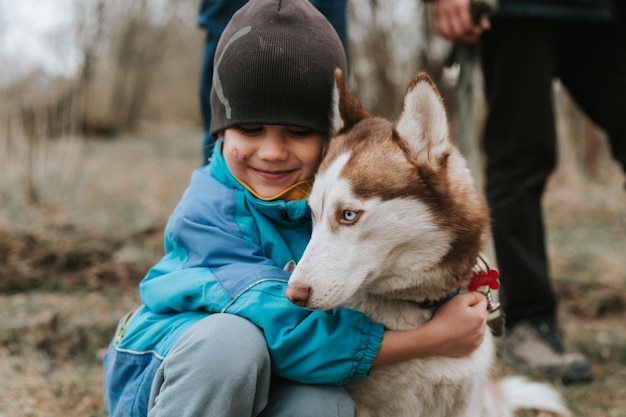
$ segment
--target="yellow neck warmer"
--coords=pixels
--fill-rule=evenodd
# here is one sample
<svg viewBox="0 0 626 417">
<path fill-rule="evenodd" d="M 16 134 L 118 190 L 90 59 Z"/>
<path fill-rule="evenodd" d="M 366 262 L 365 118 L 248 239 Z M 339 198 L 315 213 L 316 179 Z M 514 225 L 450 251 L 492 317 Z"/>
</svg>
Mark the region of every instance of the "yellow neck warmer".
<svg viewBox="0 0 626 417">
<path fill-rule="evenodd" d="M 307 198 L 311 190 L 313 182 L 313 178 L 303 180 L 294 184 L 276 195 L 269 197 L 261 197 L 253 188 L 243 181 L 235 177 L 242 185 L 256 197 L 264 201 L 271 201 L 281 199 L 286 201 L 301 200 Z"/>
</svg>

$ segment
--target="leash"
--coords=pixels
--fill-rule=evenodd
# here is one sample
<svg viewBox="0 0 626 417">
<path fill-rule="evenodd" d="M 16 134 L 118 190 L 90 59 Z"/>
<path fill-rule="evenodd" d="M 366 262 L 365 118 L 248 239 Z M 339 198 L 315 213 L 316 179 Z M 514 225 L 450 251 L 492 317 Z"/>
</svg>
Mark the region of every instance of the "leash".
<svg viewBox="0 0 626 417">
<path fill-rule="evenodd" d="M 482 189 L 481 162 L 480 148 L 477 144 L 474 104 L 473 74 L 476 68 L 480 66 L 480 42 L 475 44 L 455 44 L 444 65 L 451 67 L 455 64 L 459 64 L 459 76 L 456 84 L 458 124 L 458 142 L 459 148 L 466 158 L 471 172 L 472 171 L 477 188 Z M 505 320 L 505 313 L 500 303 L 494 300 L 493 292 L 499 289 L 498 271 L 490 268 L 485 259 L 480 255 L 480 264 L 475 266 L 473 276 L 469 286 L 469 291 L 479 291 L 487 297 L 489 315 L 488 324 L 494 336 L 499 337 L 504 334 Z M 483 15 L 493 15 L 498 9 L 498 0 L 471 0 L 470 11 L 475 24 L 479 22 Z"/>
<path fill-rule="evenodd" d="M 436 300 L 427 299 L 416 303 L 422 309 L 431 309 L 439 307 L 447 301 L 451 299 L 455 296 L 459 294 L 460 290 L 461 289 L 457 289 L 449 293 L 447 296 L 446 296 Z"/>
<path fill-rule="evenodd" d="M 451 68 L 458 65 L 459 72 L 457 82 L 455 87 L 456 97 L 458 124 L 457 142 L 460 150 L 467 160 L 469 168 L 473 175 L 477 188 L 482 189 L 481 162 L 481 155 L 476 134 L 476 120 L 474 104 L 475 100 L 473 77 L 476 69 L 480 69 L 480 57 L 481 45 L 480 41 L 474 44 L 455 43 L 444 63 L 446 67 Z M 470 4 L 470 11 L 474 23 L 478 24 L 484 15 L 491 16 L 495 13 L 498 7 L 498 0 L 472 0 Z"/>
</svg>

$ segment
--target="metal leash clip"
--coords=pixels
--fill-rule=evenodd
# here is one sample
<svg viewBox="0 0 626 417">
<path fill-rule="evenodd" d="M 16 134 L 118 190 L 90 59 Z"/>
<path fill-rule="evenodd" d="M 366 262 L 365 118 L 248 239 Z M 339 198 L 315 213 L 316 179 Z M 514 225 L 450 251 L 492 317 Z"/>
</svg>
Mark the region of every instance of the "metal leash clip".
<svg viewBox="0 0 626 417">
<path fill-rule="evenodd" d="M 493 335 L 500 338 L 504 334 L 505 326 L 505 313 L 500 303 L 494 300 L 493 291 L 497 290 L 500 286 L 498 278 L 498 271 L 490 268 L 484 257 L 480 256 L 480 261 L 473 269 L 474 274 L 468 288 L 471 291 L 477 291 L 484 294 L 488 303 L 487 308 L 489 313 L 488 324 Z"/>
</svg>

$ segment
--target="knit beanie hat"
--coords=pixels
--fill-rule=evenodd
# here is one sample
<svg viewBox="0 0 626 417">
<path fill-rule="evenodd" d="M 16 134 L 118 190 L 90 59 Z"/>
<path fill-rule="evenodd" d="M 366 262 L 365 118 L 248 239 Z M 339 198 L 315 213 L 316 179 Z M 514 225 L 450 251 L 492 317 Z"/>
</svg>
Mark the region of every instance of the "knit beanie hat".
<svg viewBox="0 0 626 417">
<path fill-rule="evenodd" d="M 211 93 L 211 134 L 215 135 L 225 128 L 243 124 L 289 125 L 304 127 L 326 134 L 330 132 L 333 88 L 335 84 L 334 71 L 338 67 L 346 74 L 346 58 L 341 41 L 330 23 L 308 0 L 251 0 L 234 15 L 222 34 L 217 46 L 214 62 L 213 85 Z"/>
</svg>

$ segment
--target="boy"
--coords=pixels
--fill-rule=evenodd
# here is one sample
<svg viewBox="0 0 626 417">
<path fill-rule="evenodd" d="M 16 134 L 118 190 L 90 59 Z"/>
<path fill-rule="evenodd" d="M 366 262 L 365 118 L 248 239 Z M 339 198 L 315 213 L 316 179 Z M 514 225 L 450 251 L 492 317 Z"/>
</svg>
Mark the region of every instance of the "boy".
<svg viewBox="0 0 626 417">
<path fill-rule="evenodd" d="M 235 15 L 223 33 L 216 52 L 211 106 L 212 118 L 211 133 L 219 136 L 209 165 L 198 170 L 165 228 L 165 255 L 150 271 L 139 286 L 143 305 L 123 319 L 105 357 L 104 396 L 110 416 L 353 416 L 356 407 L 341 385 L 366 376 L 371 365 L 430 355 L 469 355 L 482 341 L 486 316 L 485 297 L 475 292 L 456 297 L 444 305 L 430 323 L 412 331 L 390 332 L 353 310 L 309 311 L 291 304 L 283 295 L 290 274 L 284 269 L 300 259 L 311 233 L 310 211 L 305 199 L 328 140 L 335 68 L 347 69 L 341 42 L 327 20 L 305 0 L 252 0 Z"/>
</svg>

